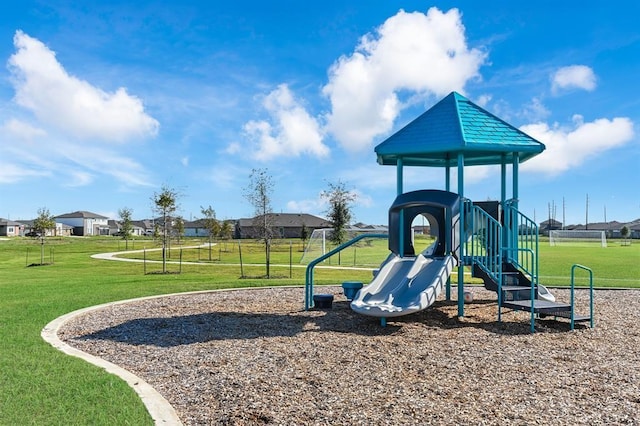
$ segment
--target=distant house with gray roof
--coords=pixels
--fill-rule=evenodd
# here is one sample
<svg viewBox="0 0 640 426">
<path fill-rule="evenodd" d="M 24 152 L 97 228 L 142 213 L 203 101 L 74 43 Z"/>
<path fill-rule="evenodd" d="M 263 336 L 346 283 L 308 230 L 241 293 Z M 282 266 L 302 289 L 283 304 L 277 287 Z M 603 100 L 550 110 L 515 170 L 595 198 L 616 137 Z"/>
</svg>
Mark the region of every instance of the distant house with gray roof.
<svg viewBox="0 0 640 426">
<path fill-rule="evenodd" d="M 0 236 L 8 237 L 19 236 L 24 235 L 24 226 L 21 222 L 12 221 L 8 219 L 0 218 Z"/>
<path fill-rule="evenodd" d="M 77 212 L 68 213 L 57 216 L 54 217 L 55 221 L 73 227 L 73 235 L 82 236 L 109 235 L 109 226 L 107 217 L 87 211 L 75 211 Z"/>
<path fill-rule="evenodd" d="M 315 229 L 330 228 L 332 224 L 325 219 L 312 215 L 304 213 L 269 213 L 267 219 L 274 231 L 274 238 L 301 238 L 303 226 L 308 232 L 309 237 Z M 259 229 L 256 225 L 262 216 L 252 218 L 247 218 L 239 219 L 236 223 L 235 238 L 259 238 Z"/>
</svg>

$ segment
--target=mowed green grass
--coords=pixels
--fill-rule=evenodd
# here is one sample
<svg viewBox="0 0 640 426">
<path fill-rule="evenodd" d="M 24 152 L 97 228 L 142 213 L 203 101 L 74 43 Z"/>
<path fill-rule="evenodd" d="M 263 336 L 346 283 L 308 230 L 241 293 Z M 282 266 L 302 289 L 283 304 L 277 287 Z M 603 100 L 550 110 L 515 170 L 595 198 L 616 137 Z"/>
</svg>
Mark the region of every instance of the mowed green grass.
<svg viewBox="0 0 640 426">
<path fill-rule="evenodd" d="M 79 359 L 64 355 L 42 340 L 40 334 L 43 327 L 57 317 L 74 310 L 106 302 L 150 295 L 189 291 L 273 285 L 303 285 L 305 267 L 290 268 L 286 267 L 272 267 L 272 274 L 276 279 L 240 278 L 240 265 L 183 265 L 182 274 L 143 274 L 143 264 L 91 259 L 90 254 L 123 250 L 123 242 L 112 237 L 105 239 L 85 239 L 71 238 L 46 241 L 45 250 L 47 263 L 51 252 L 55 264 L 46 266 L 26 267 L 27 263 L 40 262 L 40 247 L 37 241 L 25 239 L 1 240 L 0 246 L 0 425 L 60 425 L 81 424 L 104 425 L 138 425 L 153 424 L 138 396 L 123 381 Z M 326 269 L 316 272 L 316 284 L 336 284 L 345 276 L 343 271 Z M 245 266 L 245 276 L 258 277 L 264 275 L 265 266 Z M 247 243 L 247 256 L 257 263 L 260 249 Z M 349 279 L 369 279 L 370 271 L 349 271 Z M 274 254 L 274 262 L 288 264 L 288 248 L 284 253 Z M 155 243 L 135 241 L 135 249 Z M 302 309 L 304 291 L 300 289 L 300 305 Z M 171 263 L 168 268 L 174 272 L 179 268 Z M 200 241 L 185 241 L 185 244 L 200 244 Z M 253 260 L 250 252 L 256 252 Z"/>
<path fill-rule="evenodd" d="M 623 246 L 619 240 L 610 240 L 607 247 L 603 248 L 598 244 L 569 244 L 558 246 L 550 246 L 547 241 L 541 241 L 539 245 L 539 267 L 540 283 L 553 286 L 557 285 L 566 286 L 570 285 L 571 268 L 573 264 L 580 264 L 593 270 L 594 282 L 595 287 L 627 287 L 640 288 L 640 241 L 634 241 L 631 245 Z M 575 285 L 588 285 L 588 274 L 580 270 L 575 270 Z"/>
<path fill-rule="evenodd" d="M 201 249 L 182 249 L 183 263 L 181 274 L 143 274 L 143 265 L 139 263 L 119 262 L 91 259 L 90 254 L 124 250 L 124 242 L 113 237 L 89 239 L 67 238 L 47 241 L 45 261 L 54 260 L 54 265 L 26 267 L 28 263 L 40 262 L 40 247 L 37 241 L 26 239 L 1 240 L 0 246 L 0 425 L 46 424 L 139 425 L 152 424 L 151 419 L 136 394 L 121 380 L 80 360 L 60 353 L 41 339 L 40 332 L 47 323 L 59 316 L 74 310 L 106 302 L 143 296 L 187 291 L 275 285 L 304 285 L 305 267 L 299 263 L 303 251 L 299 241 L 283 241 L 273 246 L 272 255 L 271 279 L 261 279 L 265 272 L 263 246 L 250 242 L 227 242 L 214 247 L 212 261 L 208 261 L 209 251 Z M 577 262 L 593 268 L 596 286 L 640 287 L 640 242 L 624 248 L 611 242 L 608 248 L 590 247 L 551 247 L 540 243 L 540 266 L 541 282 L 550 285 L 567 285 L 571 265 Z M 375 240 L 347 250 L 339 257 L 331 258 L 325 265 L 367 266 L 376 267 L 388 254 L 386 240 Z M 316 285 L 337 284 L 345 280 L 370 281 L 370 270 L 317 268 L 314 275 Z M 129 249 L 158 248 L 154 241 L 137 241 L 130 245 Z M 173 245 L 170 260 L 175 261 L 180 257 L 180 246 Z M 243 257 L 245 278 L 240 278 L 241 270 L 238 262 L 241 248 Z M 148 263 L 148 272 L 156 272 L 162 269 L 158 263 Z M 205 241 L 189 240 L 182 242 L 182 247 L 201 244 Z M 148 257 L 158 261 L 158 252 L 148 251 Z M 171 263 L 168 270 L 176 272 L 180 266 Z M 185 262 L 199 260 L 205 264 L 193 265 Z M 303 293 L 300 289 L 300 307 L 303 308 Z M 140 257 L 140 253 L 126 256 Z"/>
</svg>

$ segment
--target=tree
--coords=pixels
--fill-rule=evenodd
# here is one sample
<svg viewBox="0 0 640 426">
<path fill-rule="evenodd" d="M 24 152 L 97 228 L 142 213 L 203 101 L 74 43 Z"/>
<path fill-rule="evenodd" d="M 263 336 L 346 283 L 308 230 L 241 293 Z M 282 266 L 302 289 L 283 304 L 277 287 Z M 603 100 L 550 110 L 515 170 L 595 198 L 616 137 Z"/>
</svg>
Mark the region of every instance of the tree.
<svg viewBox="0 0 640 426">
<path fill-rule="evenodd" d="M 338 181 L 338 183 L 329 183 L 329 190 L 321 192 L 321 197 L 328 201 L 329 205 L 327 213 L 327 219 L 332 223 L 332 231 L 330 239 L 336 246 L 346 242 L 347 236 L 347 228 L 352 219 L 352 204 L 357 199 L 356 194 L 346 189 L 345 183 Z"/>
<path fill-rule="evenodd" d="M 181 238 L 184 234 L 185 228 L 184 218 L 181 216 L 176 216 L 173 222 L 173 232 L 176 237 L 178 244 L 180 244 Z"/>
<path fill-rule="evenodd" d="M 233 236 L 234 227 L 233 225 L 233 221 L 229 220 L 224 220 L 222 223 L 220 230 L 220 237 L 223 239 L 227 240 L 232 238 Z"/>
<path fill-rule="evenodd" d="M 169 242 L 172 220 L 172 216 L 177 209 L 177 204 L 178 194 L 176 190 L 163 185 L 160 192 L 153 195 L 152 199 L 154 211 L 162 216 L 161 230 L 162 250 L 163 273 L 167 272 L 166 266 L 167 250 Z"/>
<path fill-rule="evenodd" d="M 624 240 L 624 244 L 627 244 L 627 239 L 630 233 L 630 231 L 629 227 L 625 225 L 625 226 L 622 227 L 620 231 L 621 236 Z"/>
<path fill-rule="evenodd" d="M 221 227 L 219 222 L 216 218 L 216 214 L 214 209 L 210 205 L 206 208 L 201 206 L 201 214 L 204 216 L 201 220 L 204 228 L 208 231 L 209 253 L 209 261 L 213 260 L 212 259 L 212 243 L 215 236 L 219 235 Z"/>
<path fill-rule="evenodd" d="M 38 214 L 37 218 L 33 222 L 32 227 L 32 231 L 39 235 L 41 240 L 41 264 L 44 264 L 44 249 L 45 237 L 48 231 L 55 228 L 55 220 L 46 207 L 41 207 L 43 208 L 38 209 Z"/>
<path fill-rule="evenodd" d="M 253 169 L 250 175 L 250 180 L 249 185 L 245 190 L 245 198 L 253 205 L 255 212 L 253 226 L 257 233 L 257 237 L 265 244 L 266 277 L 270 278 L 270 246 L 273 235 L 272 213 L 271 202 L 271 195 L 274 186 L 272 178 L 268 173 L 266 169 Z"/>
<path fill-rule="evenodd" d="M 303 250 L 306 243 L 306 242 L 309 238 L 309 230 L 305 223 L 303 221 L 301 228 L 300 237 L 302 241 L 303 246 Z"/>
<path fill-rule="evenodd" d="M 121 208 L 123 209 L 119 209 L 118 214 L 120 218 L 120 231 L 123 235 L 123 239 L 125 240 L 125 249 L 128 250 L 128 240 L 133 230 L 132 217 L 133 209 L 126 207 Z"/>
</svg>

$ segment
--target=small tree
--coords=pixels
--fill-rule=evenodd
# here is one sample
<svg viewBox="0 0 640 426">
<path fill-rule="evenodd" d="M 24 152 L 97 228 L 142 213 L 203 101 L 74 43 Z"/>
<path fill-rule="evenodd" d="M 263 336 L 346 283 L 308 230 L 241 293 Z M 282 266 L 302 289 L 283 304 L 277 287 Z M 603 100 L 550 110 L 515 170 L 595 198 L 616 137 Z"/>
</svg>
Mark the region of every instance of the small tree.
<svg viewBox="0 0 640 426">
<path fill-rule="evenodd" d="M 345 183 L 338 181 L 338 183 L 329 183 L 329 190 L 321 192 L 321 197 L 328 201 L 329 205 L 327 216 L 332 225 L 332 232 L 329 240 L 337 246 L 345 242 L 348 235 L 347 228 L 352 219 L 352 204 L 357 198 L 353 192 L 347 190 Z M 340 253 L 339 256 L 340 263 Z"/>
<path fill-rule="evenodd" d="M 220 230 L 220 238 L 227 240 L 233 238 L 234 229 L 233 222 L 233 221 L 228 219 L 223 221 Z"/>
<path fill-rule="evenodd" d="M 33 222 L 32 227 L 32 231 L 39 235 L 41 243 L 41 260 L 40 264 L 44 264 L 44 248 L 45 238 L 48 231 L 55 228 L 55 220 L 46 207 L 41 207 L 43 208 L 38 209 L 38 214 L 37 218 Z"/>
<path fill-rule="evenodd" d="M 154 193 L 153 198 L 152 196 L 153 209 L 162 216 L 161 232 L 162 248 L 162 253 L 163 273 L 167 273 L 166 265 L 167 253 L 167 249 L 169 242 L 172 219 L 172 216 L 177 209 L 177 203 L 178 195 L 177 191 L 164 185 L 159 193 Z"/>
<path fill-rule="evenodd" d="M 119 209 L 118 213 L 120 218 L 120 231 L 123 235 L 123 239 L 125 240 L 125 249 L 128 250 L 128 241 L 132 232 L 133 228 L 132 219 L 132 214 L 133 210 L 127 207 L 123 207 L 125 208 Z"/>
<path fill-rule="evenodd" d="M 304 251 L 304 248 L 308 239 L 309 239 L 309 230 L 304 222 L 303 221 L 301 228 L 300 237 L 302 241 L 303 249 Z"/>
<path fill-rule="evenodd" d="M 209 261 L 213 260 L 212 259 L 212 244 L 214 237 L 219 236 L 221 227 L 219 222 L 216 218 L 216 214 L 214 209 L 210 205 L 206 208 L 201 206 L 201 213 L 203 217 L 201 221 L 204 227 L 208 231 L 209 253 Z"/>
<path fill-rule="evenodd" d="M 620 231 L 621 236 L 624 240 L 624 243 L 626 246 L 628 237 L 629 237 L 630 231 L 629 227 L 625 225 L 625 226 L 622 227 Z"/>
<path fill-rule="evenodd" d="M 245 197 L 254 207 L 255 214 L 253 226 L 257 233 L 257 237 L 265 244 L 266 277 L 270 278 L 270 246 L 273 235 L 273 228 L 271 212 L 272 212 L 271 203 L 271 195 L 274 186 L 272 178 L 268 173 L 266 169 L 253 169 L 250 175 L 250 180 L 249 185 L 245 191 Z"/>
<path fill-rule="evenodd" d="M 184 218 L 181 216 L 176 216 L 174 220 L 173 221 L 173 232 L 176 237 L 178 244 L 180 244 L 181 238 L 184 234 L 185 230 L 185 225 Z"/>
</svg>

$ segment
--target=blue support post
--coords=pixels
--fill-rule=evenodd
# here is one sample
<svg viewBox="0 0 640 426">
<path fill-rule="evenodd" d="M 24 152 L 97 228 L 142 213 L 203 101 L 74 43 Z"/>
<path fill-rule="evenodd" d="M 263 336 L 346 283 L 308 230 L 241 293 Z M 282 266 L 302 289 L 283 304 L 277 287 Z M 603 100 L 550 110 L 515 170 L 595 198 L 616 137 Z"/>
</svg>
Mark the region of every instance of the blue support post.
<svg viewBox="0 0 640 426">
<path fill-rule="evenodd" d="M 400 211 L 399 224 L 399 251 L 400 257 L 404 257 L 404 211 Z M 397 163 L 397 195 L 401 195 L 403 192 L 403 162 L 402 158 L 398 158 Z"/>
<path fill-rule="evenodd" d="M 519 155 L 516 151 L 513 154 L 512 178 L 513 182 L 512 196 L 513 200 L 513 206 L 515 210 L 518 210 L 518 199 L 519 195 L 518 186 L 518 175 L 519 159 Z M 512 239 L 510 242 L 510 247 L 516 250 L 519 248 L 518 239 L 518 235 L 515 229 L 511 229 Z"/>
<path fill-rule="evenodd" d="M 464 209 L 463 207 L 460 211 L 460 262 L 458 268 L 458 317 L 464 317 L 464 260 L 465 252 L 464 250 L 466 239 Z M 464 157 L 463 153 L 458 153 L 458 194 L 462 200 L 464 196 Z"/>
<path fill-rule="evenodd" d="M 505 216 L 506 208 L 505 210 L 506 196 L 506 173 L 507 168 L 506 161 L 506 155 L 504 154 L 502 155 L 501 170 L 501 201 L 500 205 L 502 210 L 503 217 L 507 220 L 502 221 L 507 227 L 507 232 L 503 232 L 502 239 L 501 243 L 503 247 L 508 247 L 508 240 L 509 236 L 508 227 L 508 211 L 506 218 Z"/>
<path fill-rule="evenodd" d="M 448 161 L 447 161 L 445 169 L 445 189 L 450 192 L 450 165 Z M 452 278 L 448 277 L 446 283 L 445 292 L 446 300 L 449 301 L 451 300 L 451 279 Z M 449 222 L 447 223 L 451 223 L 451 216 L 449 213 Z M 452 247 L 450 247 L 450 250 L 452 250 Z"/>
</svg>

